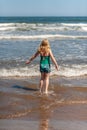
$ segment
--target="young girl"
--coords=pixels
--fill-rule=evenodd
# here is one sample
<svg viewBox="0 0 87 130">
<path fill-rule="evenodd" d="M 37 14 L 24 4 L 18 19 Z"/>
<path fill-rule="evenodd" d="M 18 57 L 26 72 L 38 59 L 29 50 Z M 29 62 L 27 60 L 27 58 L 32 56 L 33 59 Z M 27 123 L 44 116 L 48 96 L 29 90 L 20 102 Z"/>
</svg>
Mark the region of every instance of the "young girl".
<svg viewBox="0 0 87 130">
<path fill-rule="evenodd" d="M 41 76 L 40 83 L 39 88 L 40 86 L 40 92 L 43 93 L 43 92 L 47 94 L 48 92 L 49 80 L 50 70 L 51 72 L 50 65 L 50 58 L 51 58 L 54 64 L 56 69 L 58 70 L 58 65 L 55 58 L 54 57 L 50 47 L 49 43 L 47 39 L 44 39 L 41 43 L 37 51 L 30 59 L 26 61 L 26 64 L 28 64 L 39 55 L 40 55 L 40 68 Z"/>
</svg>

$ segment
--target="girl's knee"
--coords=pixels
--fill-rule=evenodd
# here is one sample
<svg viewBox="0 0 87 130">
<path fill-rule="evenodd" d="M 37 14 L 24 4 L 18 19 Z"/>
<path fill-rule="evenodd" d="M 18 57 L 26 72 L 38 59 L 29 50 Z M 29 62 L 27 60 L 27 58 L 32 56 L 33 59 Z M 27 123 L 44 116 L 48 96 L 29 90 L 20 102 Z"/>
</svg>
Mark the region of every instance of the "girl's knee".
<svg viewBox="0 0 87 130">
<path fill-rule="evenodd" d="M 49 79 L 49 75 L 50 74 L 46 73 L 44 78 L 46 79 L 44 80 L 48 80 Z"/>
<path fill-rule="evenodd" d="M 41 73 L 41 78 L 43 81 L 44 77 L 44 73 Z"/>
</svg>

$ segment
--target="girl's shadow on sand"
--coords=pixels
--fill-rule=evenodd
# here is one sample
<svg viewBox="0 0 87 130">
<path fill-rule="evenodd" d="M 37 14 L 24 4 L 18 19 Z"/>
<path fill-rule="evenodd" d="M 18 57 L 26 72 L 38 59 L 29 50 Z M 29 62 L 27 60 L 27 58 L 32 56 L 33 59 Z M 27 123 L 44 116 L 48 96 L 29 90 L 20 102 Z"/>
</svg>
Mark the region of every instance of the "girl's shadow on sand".
<svg viewBox="0 0 87 130">
<path fill-rule="evenodd" d="M 21 89 L 29 91 L 38 91 L 38 89 L 36 88 L 32 88 L 21 86 L 17 85 L 13 85 L 15 86 L 12 86 L 12 88 Z"/>
</svg>

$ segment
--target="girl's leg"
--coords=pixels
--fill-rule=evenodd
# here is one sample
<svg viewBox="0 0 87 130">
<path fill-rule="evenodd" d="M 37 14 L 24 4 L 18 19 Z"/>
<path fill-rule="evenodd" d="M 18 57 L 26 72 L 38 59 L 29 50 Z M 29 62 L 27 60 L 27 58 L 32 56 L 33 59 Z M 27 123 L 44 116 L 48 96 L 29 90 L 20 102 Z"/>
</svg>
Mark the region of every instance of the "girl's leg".
<svg viewBox="0 0 87 130">
<path fill-rule="evenodd" d="M 44 79 L 44 73 L 41 73 L 40 86 L 39 84 L 40 92 L 44 92 L 43 91 Z"/>
<path fill-rule="evenodd" d="M 49 81 L 49 77 L 50 73 L 44 73 L 45 86 L 45 92 L 47 95 L 48 91 Z"/>
</svg>

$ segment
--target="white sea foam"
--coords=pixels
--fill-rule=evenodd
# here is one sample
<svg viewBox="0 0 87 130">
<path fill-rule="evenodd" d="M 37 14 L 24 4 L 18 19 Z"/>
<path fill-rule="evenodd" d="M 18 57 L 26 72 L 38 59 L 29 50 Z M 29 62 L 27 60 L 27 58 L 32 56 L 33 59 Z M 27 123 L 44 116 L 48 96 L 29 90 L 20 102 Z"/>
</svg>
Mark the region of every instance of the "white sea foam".
<svg viewBox="0 0 87 130">
<path fill-rule="evenodd" d="M 79 23 L 74 24 L 76 23 L 71 24 L 73 23 L 62 23 L 58 24 L 60 23 L 50 24 L 44 23 L 46 24 L 37 23 L 39 24 L 35 23 L 37 24 L 33 23 L 0 23 L 0 30 L 2 31 L 9 30 L 9 31 L 13 30 L 14 27 L 15 31 L 17 30 L 21 31 L 25 31 L 30 30 L 28 31 L 33 30 L 39 30 L 37 31 L 42 30 L 42 31 L 45 30 L 50 30 L 48 31 L 53 30 L 51 31 L 57 30 L 61 31 L 68 30 L 79 30 L 80 27 L 81 30 L 85 30 L 87 28 L 87 24 Z"/>
<path fill-rule="evenodd" d="M 82 24 L 84 23 L 75 23 L 77 24 L 73 23 L 74 24 L 70 23 L 65 23 L 67 24 L 63 23 L 62 25 L 66 27 L 67 30 L 74 30 L 87 31 L 87 24 L 86 23 Z"/>
<path fill-rule="evenodd" d="M 0 23 L 0 27 L 3 27 L 14 26 L 14 23 Z"/>
<path fill-rule="evenodd" d="M 21 36 L 16 35 L 12 36 L 10 35 L 0 36 L 0 40 L 5 39 L 12 39 L 16 40 L 19 39 L 17 40 L 25 39 L 23 40 L 33 39 L 37 39 L 50 38 L 67 38 L 80 39 L 87 39 L 87 36 L 77 36 L 67 35 L 63 35 L 55 34 L 53 35 L 50 34 L 46 35 L 28 35 L 30 36 L 26 35 L 19 35 Z"/>
<path fill-rule="evenodd" d="M 87 25 L 86 27 L 82 27 L 83 32 L 84 31 L 87 31 Z"/>
<path fill-rule="evenodd" d="M 36 66 L 26 67 L 14 68 L 8 69 L 4 68 L 0 70 L 0 77 L 10 77 L 8 76 L 13 77 L 17 77 L 15 76 L 22 77 L 37 76 L 41 75 L 40 74 L 39 70 L 39 66 L 38 65 Z M 59 71 L 56 71 L 56 70 L 53 65 L 51 68 L 51 72 L 52 70 L 51 75 L 51 76 L 54 75 L 62 76 L 67 77 L 76 77 L 83 76 L 87 76 L 87 65 L 73 65 L 72 67 L 64 66 L 65 67 L 61 66 L 59 67 Z"/>
<path fill-rule="evenodd" d="M 85 31 L 86 33 L 87 29 L 87 24 L 77 24 L 63 23 L 47 24 L 48 23 L 44 24 L 38 23 L 39 24 L 31 23 L 0 23 L 0 40 L 4 39 L 8 40 L 7 39 L 11 40 L 9 39 L 15 39 L 13 40 L 19 39 L 17 40 L 25 39 L 23 40 L 34 39 L 50 38 L 67 38 L 82 39 L 87 39 L 87 35 L 59 35 L 58 31 L 66 31 L 66 30 L 68 31 L 73 30 L 77 31 L 77 30 L 81 31 Z M 52 30 L 54 32 L 55 30 L 55 35 L 53 32 L 52 34 Z M 29 31 L 29 36 L 28 33 L 25 32 L 28 31 Z M 36 35 L 36 30 L 37 32 L 38 35 Z M 45 32 L 45 33 L 42 32 L 46 31 Z M 41 35 L 38 34 L 43 34 Z M 32 31 L 33 29 L 33 33 Z M 7 30 L 7 34 L 6 32 Z"/>
<path fill-rule="evenodd" d="M 0 31 L 4 31 L 11 30 L 15 30 L 17 28 L 13 27 L 0 27 Z"/>
<path fill-rule="evenodd" d="M 28 76 L 26 77 L 33 76 L 38 76 L 39 75 L 39 71 L 36 72 L 36 71 L 32 69 L 28 69 L 27 67 L 23 68 L 19 68 L 21 69 L 16 68 L 12 69 L 2 69 L 0 72 L 0 77 L 18 77 L 16 76 L 21 77 L 25 77 Z"/>
<path fill-rule="evenodd" d="M 83 26 L 87 26 L 87 23 L 62 23 L 63 26 L 78 26 L 82 27 Z"/>
<path fill-rule="evenodd" d="M 75 65 L 71 67 L 60 67 L 60 69 L 58 73 L 58 75 L 68 77 L 72 77 L 85 76 L 87 75 L 87 65 L 76 65 L 75 67 Z"/>
</svg>

